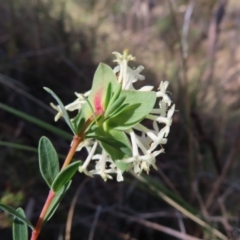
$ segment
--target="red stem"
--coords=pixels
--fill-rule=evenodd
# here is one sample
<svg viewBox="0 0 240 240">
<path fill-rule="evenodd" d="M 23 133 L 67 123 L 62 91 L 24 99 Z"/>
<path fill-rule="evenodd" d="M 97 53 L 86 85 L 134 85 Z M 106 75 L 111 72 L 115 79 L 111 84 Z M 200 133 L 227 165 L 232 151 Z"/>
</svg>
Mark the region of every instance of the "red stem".
<svg viewBox="0 0 240 240">
<path fill-rule="evenodd" d="M 47 198 L 41 213 L 39 217 L 38 221 L 33 231 L 32 232 L 31 240 L 37 240 L 38 237 L 40 233 L 42 225 L 43 222 L 49 207 L 51 203 L 55 196 L 55 192 L 54 192 L 51 190 L 50 190 Z M 68 166 L 71 161 L 74 154 L 75 153 L 78 146 L 81 143 L 82 139 L 80 136 L 74 136 L 74 137 L 71 148 L 70 149 L 62 167 L 61 171 L 66 167 Z"/>
<path fill-rule="evenodd" d="M 43 221 L 49 207 L 51 203 L 55 196 L 55 193 L 51 190 L 50 190 L 46 201 L 44 206 L 40 215 L 37 223 L 32 233 L 31 240 L 37 240 L 38 236 L 40 232 Z"/>
</svg>

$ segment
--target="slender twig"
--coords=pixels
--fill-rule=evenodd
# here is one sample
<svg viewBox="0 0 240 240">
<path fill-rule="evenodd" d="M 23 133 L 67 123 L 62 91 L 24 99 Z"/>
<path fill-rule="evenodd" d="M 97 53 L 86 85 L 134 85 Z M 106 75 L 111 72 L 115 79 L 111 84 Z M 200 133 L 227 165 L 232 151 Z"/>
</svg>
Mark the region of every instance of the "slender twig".
<svg viewBox="0 0 240 240">
<path fill-rule="evenodd" d="M 100 213 L 101 213 L 102 207 L 99 205 L 97 208 L 94 218 L 94 219 L 91 229 L 90 234 L 88 240 L 93 240 L 94 234 L 96 227 L 99 217 Z"/>
<path fill-rule="evenodd" d="M 179 212 L 176 212 L 177 220 L 178 218 L 179 227 L 182 233 L 185 234 L 186 234 L 186 230 L 182 216 Z"/>
<path fill-rule="evenodd" d="M 211 205 L 222 183 L 226 175 L 228 170 L 231 165 L 234 158 L 236 152 L 238 151 L 240 143 L 240 126 L 239 129 L 238 135 L 236 138 L 235 143 L 230 151 L 226 161 L 223 168 L 220 176 L 218 177 L 213 186 L 211 193 L 210 193 L 206 202 L 206 206 L 208 209 Z"/>
<path fill-rule="evenodd" d="M 86 178 L 80 185 L 75 193 L 75 194 L 70 205 L 70 208 L 68 214 L 66 225 L 65 236 L 65 240 L 70 240 L 71 236 L 71 232 L 72 222 L 74 212 L 78 197 L 83 188 L 88 181 L 92 179 L 90 178 Z"/>
</svg>

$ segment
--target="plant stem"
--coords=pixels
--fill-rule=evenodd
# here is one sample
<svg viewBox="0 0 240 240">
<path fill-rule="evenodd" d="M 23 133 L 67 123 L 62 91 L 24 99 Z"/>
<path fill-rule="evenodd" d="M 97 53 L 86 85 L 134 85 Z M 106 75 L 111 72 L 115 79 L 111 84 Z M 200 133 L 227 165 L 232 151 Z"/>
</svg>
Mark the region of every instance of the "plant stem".
<svg viewBox="0 0 240 240">
<path fill-rule="evenodd" d="M 43 222 L 48 210 L 50 205 L 56 194 L 56 193 L 51 190 L 50 190 L 47 198 L 43 208 L 36 225 L 33 231 L 32 232 L 31 240 L 37 240 L 38 236 L 40 233 Z M 75 153 L 78 146 L 82 141 L 82 139 L 81 137 L 76 135 L 77 136 L 74 136 L 72 144 L 67 156 L 61 169 L 61 171 L 68 166 L 71 161 L 74 154 Z"/>
<path fill-rule="evenodd" d="M 39 234 L 41 229 L 42 224 L 44 220 L 44 218 L 51 203 L 55 196 L 55 193 L 51 190 L 50 190 L 46 201 L 44 206 L 40 215 L 37 223 L 32 233 L 31 240 L 37 240 Z"/>
<path fill-rule="evenodd" d="M 82 138 L 79 136 L 75 135 L 73 139 L 73 141 L 70 149 L 67 156 L 61 169 L 61 171 L 66 167 L 68 166 L 71 161 L 73 156 L 75 153 L 78 146 L 82 141 Z"/>
</svg>

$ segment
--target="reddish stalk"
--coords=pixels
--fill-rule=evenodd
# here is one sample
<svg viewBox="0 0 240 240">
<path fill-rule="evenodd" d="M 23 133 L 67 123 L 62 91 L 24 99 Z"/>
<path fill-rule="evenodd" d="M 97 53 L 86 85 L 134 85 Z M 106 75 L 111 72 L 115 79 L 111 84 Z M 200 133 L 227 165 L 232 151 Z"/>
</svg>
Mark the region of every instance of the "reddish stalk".
<svg viewBox="0 0 240 240">
<path fill-rule="evenodd" d="M 40 235 L 41 228 L 44 218 L 51 203 L 55 196 L 55 193 L 51 190 L 50 190 L 46 201 L 44 206 L 40 215 L 37 223 L 32 233 L 31 240 L 37 240 L 39 233 Z"/>
<path fill-rule="evenodd" d="M 43 208 L 36 225 L 33 231 L 32 232 L 31 240 L 37 240 L 38 237 L 40 233 L 43 222 L 49 207 L 51 203 L 55 196 L 55 192 L 54 192 L 51 190 L 50 190 L 47 198 Z M 71 161 L 74 154 L 75 153 L 78 146 L 81 143 L 82 139 L 80 136 L 74 136 L 72 144 L 67 156 L 61 169 L 61 171 L 68 166 Z"/>
<path fill-rule="evenodd" d="M 68 153 L 68 154 L 61 169 L 61 171 L 66 167 L 68 166 L 72 159 L 73 155 L 74 155 L 79 144 L 81 143 L 82 139 L 80 136 L 75 135 L 73 139 L 73 141 L 69 152 Z"/>
</svg>

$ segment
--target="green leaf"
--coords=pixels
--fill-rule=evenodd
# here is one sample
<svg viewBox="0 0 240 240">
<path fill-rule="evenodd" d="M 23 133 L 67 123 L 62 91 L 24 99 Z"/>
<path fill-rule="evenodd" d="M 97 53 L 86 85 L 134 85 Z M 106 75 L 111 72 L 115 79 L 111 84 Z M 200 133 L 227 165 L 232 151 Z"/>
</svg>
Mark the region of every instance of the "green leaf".
<svg viewBox="0 0 240 240">
<path fill-rule="evenodd" d="M 38 150 L 39 149 L 32 147 L 21 144 L 9 142 L 4 141 L 0 141 L 0 146 L 8 147 L 16 149 L 19 149 L 32 152 L 36 152 L 37 154 Z"/>
<path fill-rule="evenodd" d="M 105 101 L 109 101 L 108 100 L 107 96 L 110 94 L 109 91 L 113 92 L 117 92 L 120 86 L 121 87 L 119 83 L 118 84 L 117 79 L 113 71 L 108 65 L 101 63 L 100 63 L 95 73 L 91 90 L 89 97 L 89 100 L 94 107 L 94 100 L 98 95 L 100 100 L 103 107 L 107 107 Z M 108 86 L 111 84 L 111 87 Z M 85 116 L 87 117 L 91 116 L 89 115 L 90 116 Z"/>
<path fill-rule="evenodd" d="M 0 141 L 0 146 L 10 147 L 11 148 L 24 150 L 26 151 L 38 153 L 38 148 L 31 147 L 26 145 L 15 143 L 3 141 Z M 60 154 L 58 154 L 59 158 L 61 159 L 65 159 L 66 157 L 66 155 Z"/>
<path fill-rule="evenodd" d="M 102 128 L 101 127 L 97 128 L 93 134 L 90 134 L 85 137 L 91 138 L 95 138 L 95 139 L 99 140 L 100 144 L 111 157 L 113 160 L 117 160 L 132 156 L 131 146 L 128 139 L 126 135 L 123 131 L 120 131 L 112 129 L 110 131 L 106 131 Z"/>
<path fill-rule="evenodd" d="M 122 85 L 121 84 L 117 84 L 116 87 L 115 91 L 114 91 L 112 96 L 111 97 L 110 101 L 109 102 L 109 106 L 111 106 L 119 97 L 122 90 Z"/>
<path fill-rule="evenodd" d="M 106 111 L 104 115 L 107 116 L 114 112 L 115 111 L 120 107 L 121 107 L 121 106 L 124 101 L 126 97 L 124 96 L 120 96 L 122 97 L 119 97 L 116 101 L 111 104 L 113 105 L 109 105 L 109 106 Z"/>
<path fill-rule="evenodd" d="M 69 188 L 71 184 L 71 181 L 69 181 L 66 185 L 61 188 L 56 194 L 48 209 L 48 210 L 44 219 L 43 226 L 47 221 L 51 220 L 49 219 L 51 218 L 58 207 L 62 199 Z"/>
<path fill-rule="evenodd" d="M 64 138 L 65 139 L 70 140 L 72 139 L 72 135 L 60 129 L 59 129 L 52 125 L 38 119 L 23 112 L 15 109 L 6 105 L 2 103 L 0 103 L 0 108 L 8 112 L 25 120 L 34 124 L 55 134 L 59 136 Z"/>
<path fill-rule="evenodd" d="M 11 207 L 0 203 L 0 209 L 1 209 L 6 212 L 7 212 L 17 218 L 21 221 L 25 223 L 33 230 L 34 228 L 32 224 L 31 224 L 29 220 L 28 220 L 24 217 L 17 211 Z"/>
<path fill-rule="evenodd" d="M 21 221 L 16 217 L 14 217 L 13 228 L 12 226 L 13 236 L 13 240 L 28 240 L 28 233 L 27 224 L 25 222 Z M 24 218 L 26 218 L 25 214 L 23 210 L 24 209 L 19 208 L 15 211 L 17 212 Z"/>
<path fill-rule="evenodd" d="M 58 156 L 56 151 L 51 142 L 48 138 L 44 137 L 42 137 L 39 142 L 39 148 L 38 146 L 39 156 L 39 165 L 42 176 L 50 188 L 52 184 L 59 172 L 59 165 Z"/>
<path fill-rule="evenodd" d="M 86 121 L 86 116 L 85 118 L 86 114 L 87 116 L 86 111 L 91 112 L 87 110 L 91 109 L 89 108 L 90 107 L 86 105 L 88 104 L 84 104 L 81 109 L 73 120 L 72 123 L 77 134 L 81 131 L 83 126 Z"/>
<path fill-rule="evenodd" d="M 104 102 L 104 109 L 107 109 L 109 103 L 112 95 L 112 85 L 110 82 L 107 87 L 107 89 Z"/>
<path fill-rule="evenodd" d="M 60 107 L 63 114 L 63 116 L 66 122 L 74 134 L 76 134 L 76 132 L 74 128 L 67 112 L 63 104 L 56 94 L 50 89 L 46 87 L 43 87 L 44 89 L 45 90 L 53 96 L 53 97 L 57 102 Z"/>
<path fill-rule="evenodd" d="M 74 162 L 69 165 L 58 174 L 52 184 L 51 189 L 55 192 L 57 192 L 72 179 L 73 175 L 75 174 L 82 162 L 81 161 L 77 161 L 75 162 Z"/>
<path fill-rule="evenodd" d="M 128 129 L 133 126 L 139 122 L 150 113 L 153 108 L 156 101 L 156 93 L 154 92 L 129 91 L 122 91 L 120 96 L 126 96 L 125 100 L 123 104 L 129 104 L 129 106 L 125 108 L 118 114 L 111 118 L 107 121 L 107 126 L 108 124 L 109 128 L 113 128 L 119 130 L 124 130 Z"/>
<path fill-rule="evenodd" d="M 129 163 L 125 163 L 120 160 L 116 160 L 118 161 L 115 161 L 115 163 L 119 169 L 123 172 L 127 170 L 129 165 Z"/>
<path fill-rule="evenodd" d="M 113 118 L 120 114 L 121 112 L 125 110 L 129 107 L 131 107 L 127 104 L 124 104 L 120 106 L 110 113 L 107 118 L 104 119 L 108 120 L 109 118 Z"/>
</svg>

